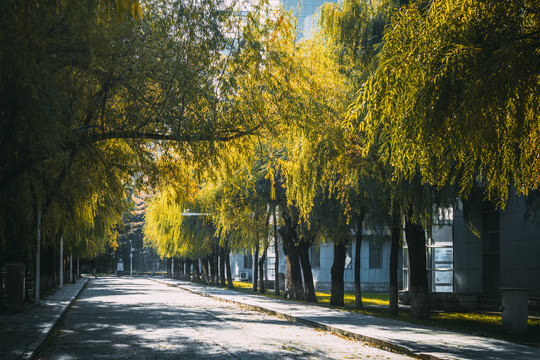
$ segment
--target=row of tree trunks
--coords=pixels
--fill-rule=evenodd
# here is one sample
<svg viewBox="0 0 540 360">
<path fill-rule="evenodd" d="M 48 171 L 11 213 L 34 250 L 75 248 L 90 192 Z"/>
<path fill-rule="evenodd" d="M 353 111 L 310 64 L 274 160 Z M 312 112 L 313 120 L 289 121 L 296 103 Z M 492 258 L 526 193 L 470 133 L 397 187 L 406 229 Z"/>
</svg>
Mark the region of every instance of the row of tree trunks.
<svg viewBox="0 0 540 360">
<path fill-rule="evenodd" d="M 211 255 L 201 259 L 167 258 L 167 276 L 172 278 L 205 283 L 219 285 L 223 287 L 234 288 L 230 262 L 230 251 L 228 246 L 222 247 L 216 244 L 214 251 Z"/>
</svg>

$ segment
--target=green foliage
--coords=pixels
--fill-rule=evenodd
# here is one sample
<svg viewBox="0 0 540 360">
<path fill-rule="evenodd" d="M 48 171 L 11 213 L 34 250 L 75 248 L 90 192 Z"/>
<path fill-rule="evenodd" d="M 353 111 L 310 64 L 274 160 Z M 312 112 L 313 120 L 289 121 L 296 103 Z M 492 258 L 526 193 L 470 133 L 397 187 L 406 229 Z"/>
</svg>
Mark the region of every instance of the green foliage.
<svg viewBox="0 0 540 360">
<path fill-rule="evenodd" d="M 237 25 L 230 21 L 230 8 L 222 1 L 174 1 L 141 3 L 129 0 L 77 1 L 61 2 L 8 0 L 1 3 L 0 60 L 0 149 L 4 155 L 0 162 L 0 248 L 5 249 L 24 249 L 27 254 L 35 245 L 36 213 L 42 212 L 45 244 L 53 245 L 63 233 L 67 242 L 89 245 L 90 253 L 102 251 L 104 242 L 124 211 L 124 187 L 135 182 L 136 186 L 167 181 L 164 175 L 176 182 L 171 166 L 180 152 L 191 160 L 203 164 L 213 161 L 219 150 L 228 147 L 218 144 L 252 132 L 252 122 L 239 119 L 221 100 L 220 93 L 226 93 L 228 85 L 223 75 L 229 60 L 221 54 L 231 44 L 224 33 Z"/>
<path fill-rule="evenodd" d="M 175 200 L 174 189 L 168 188 L 156 195 L 150 202 L 148 206 L 145 220 L 145 224 L 143 228 L 145 245 L 153 246 L 161 257 L 174 257 L 194 259 L 208 255 L 212 252 L 212 247 L 214 243 L 214 235 L 215 229 L 210 217 L 201 212 L 196 202 L 183 201 L 179 202 Z M 201 214 L 199 215 L 188 215 L 190 214 Z"/>
<path fill-rule="evenodd" d="M 400 176 L 410 178 L 419 174 L 423 182 L 435 185 L 457 184 L 463 196 L 467 196 L 476 182 L 486 187 L 489 199 L 497 199 L 502 206 L 507 199 L 509 185 L 514 185 L 522 194 L 539 187 L 538 139 L 540 135 L 537 124 L 539 110 L 538 93 L 538 52 L 540 19 L 537 2 L 531 1 L 489 1 L 455 0 L 451 1 L 415 2 L 396 13 L 385 35 L 380 64 L 375 73 L 363 86 L 355 103 L 353 117 L 367 134 L 371 146 L 376 145 L 382 159 L 389 162 Z"/>
</svg>

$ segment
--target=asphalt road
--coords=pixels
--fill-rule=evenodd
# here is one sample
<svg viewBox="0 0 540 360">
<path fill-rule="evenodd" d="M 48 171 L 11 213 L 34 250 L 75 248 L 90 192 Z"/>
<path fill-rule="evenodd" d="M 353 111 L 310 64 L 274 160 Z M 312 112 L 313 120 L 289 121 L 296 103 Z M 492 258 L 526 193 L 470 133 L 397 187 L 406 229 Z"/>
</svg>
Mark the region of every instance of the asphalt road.
<svg viewBox="0 0 540 360">
<path fill-rule="evenodd" d="M 275 316 L 246 309 L 144 279 L 123 277 L 119 278 L 110 277 L 91 280 L 78 299 L 66 313 L 57 327 L 38 352 L 36 359 L 185 359 L 410 359 L 409 357 L 372 347 L 360 341 L 352 340 L 285 320 Z"/>
</svg>

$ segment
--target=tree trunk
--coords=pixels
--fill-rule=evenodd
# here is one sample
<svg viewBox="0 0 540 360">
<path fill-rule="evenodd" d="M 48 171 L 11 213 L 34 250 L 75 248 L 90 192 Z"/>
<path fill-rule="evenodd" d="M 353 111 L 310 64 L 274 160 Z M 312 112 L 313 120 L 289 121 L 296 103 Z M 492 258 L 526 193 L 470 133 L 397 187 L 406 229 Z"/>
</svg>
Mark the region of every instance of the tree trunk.
<svg viewBox="0 0 540 360">
<path fill-rule="evenodd" d="M 255 292 L 257 291 L 258 283 L 258 269 L 259 245 L 258 243 L 253 251 L 252 272 L 252 291 Z"/>
<path fill-rule="evenodd" d="M 199 265 L 199 259 L 195 259 L 193 260 L 194 274 L 195 282 L 200 283 L 201 281 L 201 277 Z"/>
<path fill-rule="evenodd" d="M 389 315 L 397 316 L 399 312 L 398 299 L 398 264 L 399 242 L 400 236 L 401 226 L 399 226 L 401 221 L 401 215 L 396 212 L 393 216 L 393 225 L 391 231 L 391 241 L 390 264 L 390 273 L 389 284 L 390 288 L 389 299 Z"/>
<path fill-rule="evenodd" d="M 225 287 L 227 286 L 226 282 L 225 267 L 225 252 L 223 247 L 219 245 L 219 269 L 220 287 Z"/>
<path fill-rule="evenodd" d="M 173 259 L 170 257 L 168 257 L 167 260 L 167 277 L 169 278 L 173 278 Z M 176 271 L 176 266 L 174 266 L 174 271 Z"/>
<path fill-rule="evenodd" d="M 175 279 L 176 277 L 177 279 L 180 274 L 180 259 L 172 257 L 171 259 L 172 265 L 171 278 Z M 143 270 L 144 268 L 144 263 L 143 265 Z"/>
<path fill-rule="evenodd" d="M 233 283 L 231 267 L 230 260 L 230 249 L 228 243 L 225 248 L 225 264 L 226 270 L 227 284 L 227 288 L 232 289 L 234 289 L 234 285 Z"/>
<path fill-rule="evenodd" d="M 280 233 L 282 240 L 286 264 L 286 282 L 285 297 L 297 300 L 304 300 L 304 293 L 299 256 L 298 246 L 295 245 L 292 237 L 285 233 L 289 231 L 280 229 Z"/>
<path fill-rule="evenodd" d="M 185 276 L 187 281 L 192 281 L 192 268 L 193 262 L 191 259 L 187 258 L 186 260 L 186 264 L 185 269 L 186 267 L 186 272 Z"/>
<path fill-rule="evenodd" d="M 267 253 L 267 249 L 266 246 L 258 262 L 259 270 L 259 291 L 262 295 L 263 294 L 265 293 L 264 276 L 264 264 L 266 260 Z"/>
<path fill-rule="evenodd" d="M 317 299 L 314 284 L 313 278 L 312 269 L 309 259 L 309 249 L 313 242 L 313 238 L 311 241 L 301 241 L 299 244 L 299 256 L 303 274 L 304 280 L 305 292 L 306 290 L 305 301 L 317 303 Z"/>
<path fill-rule="evenodd" d="M 355 300 L 355 307 L 358 309 L 363 309 L 362 297 L 361 284 L 361 251 L 363 236 L 362 232 L 363 230 L 363 221 L 364 215 L 362 211 L 357 217 L 356 242 L 355 246 L 354 273 Z"/>
<path fill-rule="evenodd" d="M 279 270 L 279 243 L 278 239 L 277 220 L 277 214 L 276 207 L 274 207 L 274 218 L 273 216 L 274 224 L 273 222 L 274 230 L 274 241 L 275 261 L 274 268 L 275 276 L 274 285 L 275 295 L 279 296 L 280 294 Z"/>
<path fill-rule="evenodd" d="M 214 285 L 216 284 L 215 279 L 215 274 L 216 270 L 215 265 L 215 261 L 214 259 L 215 255 L 213 251 L 209 256 L 208 259 L 209 265 L 209 272 L 210 282 L 213 286 Z"/>
<path fill-rule="evenodd" d="M 203 283 L 208 285 L 210 283 L 209 279 L 210 281 L 208 266 L 208 257 L 203 258 L 205 259 L 201 259 L 202 269 L 202 281 Z"/>
<path fill-rule="evenodd" d="M 183 258 L 178 258 L 180 259 L 174 258 L 177 259 L 178 265 L 178 271 L 177 278 L 180 279 L 185 280 L 186 276 L 186 271 L 185 266 L 186 260 Z"/>
<path fill-rule="evenodd" d="M 335 244 L 334 245 L 334 259 L 333 264 L 331 268 L 331 292 L 330 305 L 337 306 L 344 306 L 344 270 L 346 255 L 347 246 L 345 242 L 340 242 Z"/>
<path fill-rule="evenodd" d="M 219 271 L 219 245 L 216 245 L 214 251 L 214 255 L 213 259 L 214 263 L 214 267 L 215 271 L 213 275 L 214 279 L 214 283 L 219 286 L 220 282 Z"/>
<path fill-rule="evenodd" d="M 411 305 L 411 317 L 417 319 L 429 319 L 430 315 L 428 297 L 428 286 L 426 260 L 426 255 L 425 234 L 422 226 L 413 223 L 408 219 L 405 226 L 405 234 L 408 247 L 410 284 L 409 294 Z"/>
</svg>

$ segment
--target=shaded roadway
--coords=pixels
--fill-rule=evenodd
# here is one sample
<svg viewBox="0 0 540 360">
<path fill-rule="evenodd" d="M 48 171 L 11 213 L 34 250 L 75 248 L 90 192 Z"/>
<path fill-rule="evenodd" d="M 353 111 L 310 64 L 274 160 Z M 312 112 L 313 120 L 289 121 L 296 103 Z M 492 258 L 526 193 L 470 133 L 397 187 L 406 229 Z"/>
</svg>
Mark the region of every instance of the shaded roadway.
<svg viewBox="0 0 540 360">
<path fill-rule="evenodd" d="M 341 337 L 268 314 L 202 296 L 174 287 L 167 286 L 142 278 L 109 278 L 92 279 L 59 323 L 50 337 L 37 352 L 37 359 L 179 359 L 183 358 L 204 359 L 341 359 L 345 358 L 366 359 L 405 359 L 409 357 L 369 346 L 362 342 Z"/>
</svg>

